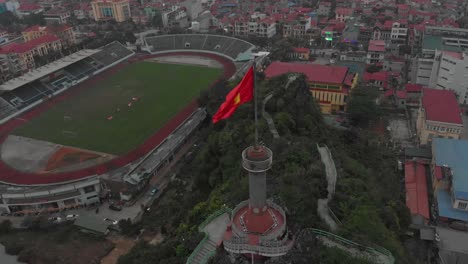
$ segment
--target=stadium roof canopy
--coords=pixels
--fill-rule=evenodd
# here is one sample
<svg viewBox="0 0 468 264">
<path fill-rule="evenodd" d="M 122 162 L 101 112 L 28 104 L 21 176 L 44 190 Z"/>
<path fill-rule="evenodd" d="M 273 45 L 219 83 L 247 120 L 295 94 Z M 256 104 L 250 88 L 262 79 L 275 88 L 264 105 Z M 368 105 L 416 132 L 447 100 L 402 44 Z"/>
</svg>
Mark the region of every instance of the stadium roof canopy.
<svg viewBox="0 0 468 264">
<path fill-rule="evenodd" d="M 100 51 L 100 49 L 84 49 L 55 61 L 35 69 L 16 78 L 10 80 L 0 85 L 0 91 L 10 91 L 36 80 L 56 71 L 90 56 Z"/>
</svg>

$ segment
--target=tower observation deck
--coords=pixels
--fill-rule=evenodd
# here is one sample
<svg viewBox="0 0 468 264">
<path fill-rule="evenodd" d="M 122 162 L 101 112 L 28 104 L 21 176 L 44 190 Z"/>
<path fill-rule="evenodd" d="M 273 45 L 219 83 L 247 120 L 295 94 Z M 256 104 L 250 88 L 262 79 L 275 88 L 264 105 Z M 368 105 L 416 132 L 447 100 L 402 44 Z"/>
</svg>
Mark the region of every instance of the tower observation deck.
<svg viewBox="0 0 468 264">
<path fill-rule="evenodd" d="M 242 162 L 244 169 L 248 171 L 249 175 L 249 199 L 238 204 L 232 212 L 231 220 L 223 239 L 223 243 L 225 250 L 232 253 L 243 254 L 258 257 L 277 257 L 285 254 L 290 250 L 293 245 L 293 240 L 287 232 L 286 217 L 284 210 L 278 205 L 267 199 L 266 194 L 266 172 L 271 168 L 273 154 L 271 150 L 264 146 L 251 146 L 242 151 Z"/>
</svg>

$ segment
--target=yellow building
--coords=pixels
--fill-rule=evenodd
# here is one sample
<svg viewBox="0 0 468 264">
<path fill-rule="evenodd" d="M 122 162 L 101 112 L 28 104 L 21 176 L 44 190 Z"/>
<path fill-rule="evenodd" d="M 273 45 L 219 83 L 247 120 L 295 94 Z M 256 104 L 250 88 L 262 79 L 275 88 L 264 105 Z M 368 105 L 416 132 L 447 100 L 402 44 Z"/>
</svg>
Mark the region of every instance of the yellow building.
<svg viewBox="0 0 468 264">
<path fill-rule="evenodd" d="M 97 21 L 106 20 L 114 20 L 117 22 L 122 22 L 130 19 L 131 17 L 129 0 L 95 0 L 91 2 L 91 3 L 95 20 Z"/>
<path fill-rule="evenodd" d="M 36 25 L 37 26 L 32 26 L 22 31 L 22 36 L 26 42 L 31 41 L 40 37 L 47 35 L 54 35 L 61 39 L 62 43 L 62 46 L 70 46 L 75 44 L 76 40 L 73 28 L 67 25 L 56 25 L 44 26 L 44 27 Z"/>
<path fill-rule="evenodd" d="M 0 55 L 4 55 L 8 57 L 9 62 L 16 70 L 24 72 L 35 67 L 34 58 L 36 56 L 44 56 L 52 52 L 57 52 L 61 50 L 62 46 L 61 42 L 59 38 L 53 35 L 46 35 L 39 37 L 23 43 L 13 43 L 0 47 Z"/>
<path fill-rule="evenodd" d="M 312 95 L 319 102 L 322 113 L 331 113 L 346 110 L 346 105 L 350 91 L 350 90 L 356 86 L 358 77 L 357 74 L 349 73 L 347 67 L 337 66 L 329 66 L 314 64 L 293 63 L 281 62 L 274 62 L 269 65 L 265 71 L 266 78 L 270 78 L 287 73 L 301 73 L 305 75 L 309 83 L 309 87 Z"/>
<path fill-rule="evenodd" d="M 438 138 L 459 139 L 463 129 L 463 122 L 461 116 L 461 111 L 454 93 L 449 90 L 441 90 L 437 89 L 423 88 L 422 92 L 421 105 L 418 113 L 417 126 L 417 131 L 420 145 L 430 144 L 434 138 Z"/>
</svg>

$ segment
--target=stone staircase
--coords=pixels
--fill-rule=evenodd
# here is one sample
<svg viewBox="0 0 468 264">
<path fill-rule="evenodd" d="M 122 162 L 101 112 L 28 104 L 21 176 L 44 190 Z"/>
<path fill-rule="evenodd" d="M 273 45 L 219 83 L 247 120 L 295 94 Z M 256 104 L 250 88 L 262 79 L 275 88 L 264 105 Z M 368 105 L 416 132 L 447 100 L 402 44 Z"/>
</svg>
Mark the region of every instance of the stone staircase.
<svg viewBox="0 0 468 264">
<path fill-rule="evenodd" d="M 191 263 L 194 264 L 205 264 L 210 257 L 213 256 L 217 246 L 215 242 L 209 239 L 203 244 L 203 245 L 194 257 Z"/>
</svg>

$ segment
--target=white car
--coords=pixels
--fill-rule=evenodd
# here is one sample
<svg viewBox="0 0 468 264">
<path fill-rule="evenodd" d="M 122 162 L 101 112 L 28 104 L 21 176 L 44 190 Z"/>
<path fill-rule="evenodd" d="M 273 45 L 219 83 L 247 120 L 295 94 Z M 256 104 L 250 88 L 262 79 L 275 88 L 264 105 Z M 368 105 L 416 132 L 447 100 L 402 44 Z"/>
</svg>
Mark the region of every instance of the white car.
<svg viewBox="0 0 468 264">
<path fill-rule="evenodd" d="M 68 214 L 70 215 L 66 215 L 66 220 L 73 220 L 79 217 L 79 215 L 75 214 Z"/>
<path fill-rule="evenodd" d="M 118 224 L 118 221 L 110 219 L 111 218 L 104 218 L 104 221 L 109 222 L 115 225 Z"/>
</svg>

